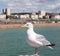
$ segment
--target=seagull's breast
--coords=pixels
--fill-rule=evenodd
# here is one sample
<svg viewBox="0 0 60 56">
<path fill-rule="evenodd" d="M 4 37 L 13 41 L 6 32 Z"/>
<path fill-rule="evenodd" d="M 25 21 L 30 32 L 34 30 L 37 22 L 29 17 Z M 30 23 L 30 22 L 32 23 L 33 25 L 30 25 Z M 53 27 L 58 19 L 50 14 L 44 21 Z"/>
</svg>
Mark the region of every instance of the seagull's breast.
<svg viewBox="0 0 60 56">
<path fill-rule="evenodd" d="M 35 42 L 36 38 L 36 34 L 33 32 L 35 31 L 29 30 L 27 32 L 28 39 L 27 37 L 27 43 L 32 46 L 35 47 L 39 47 L 40 45 Z"/>
<path fill-rule="evenodd" d="M 33 30 L 30 29 L 28 30 L 27 31 L 28 38 L 32 40 L 33 39 L 35 39 L 35 34 Z"/>
</svg>

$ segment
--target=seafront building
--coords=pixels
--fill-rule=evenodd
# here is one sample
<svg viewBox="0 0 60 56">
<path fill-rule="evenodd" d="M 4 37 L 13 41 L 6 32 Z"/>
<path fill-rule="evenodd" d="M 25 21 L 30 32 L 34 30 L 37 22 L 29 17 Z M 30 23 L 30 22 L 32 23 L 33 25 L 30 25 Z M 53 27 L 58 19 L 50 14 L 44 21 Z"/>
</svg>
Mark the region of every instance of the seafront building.
<svg viewBox="0 0 60 56">
<path fill-rule="evenodd" d="M 58 13 L 48 13 L 45 11 L 44 10 L 32 13 L 28 12 L 27 14 L 27 12 L 19 13 L 11 13 L 10 9 L 8 8 L 2 10 L 2 14 L 0 14 L 0 25 L 2 22 L 7 23 L 24 23 L 28 21 L 30 21 L 36 23 L 58 23 L 56 22 L 60 23 L 60 14 Z"/>
</svg>

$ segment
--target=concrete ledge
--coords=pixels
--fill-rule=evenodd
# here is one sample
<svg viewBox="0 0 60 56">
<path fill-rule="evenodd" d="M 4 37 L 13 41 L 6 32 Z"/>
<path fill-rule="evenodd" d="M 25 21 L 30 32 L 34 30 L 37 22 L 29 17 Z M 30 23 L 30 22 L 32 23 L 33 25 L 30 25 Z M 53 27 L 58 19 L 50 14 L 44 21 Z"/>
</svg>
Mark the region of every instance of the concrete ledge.
<svg viewBox="0 0 60 56">
<path fill-rule="evenodd" d="M 35 55 L 18 55 L 21 56 L 41 56 L 37 54 L 33 54 Z"/>
<path fill-rule="evenodd" d="M 19 56 L 37 56 L 37 55 L 19 55 Z M 38 55 L 39 56 L 39 55 Z"/>
</svg>

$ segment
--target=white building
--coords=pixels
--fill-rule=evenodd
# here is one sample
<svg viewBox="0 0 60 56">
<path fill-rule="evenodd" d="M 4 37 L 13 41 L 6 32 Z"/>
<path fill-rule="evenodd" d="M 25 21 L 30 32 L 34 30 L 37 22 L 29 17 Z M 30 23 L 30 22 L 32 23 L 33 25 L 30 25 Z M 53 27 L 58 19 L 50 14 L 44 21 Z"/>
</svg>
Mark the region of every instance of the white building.
<svg viewBox="0 0 60 56">
<path fill-rule="evenodd" d="M 60 15 L 55 15 L 54 19 L 55 17 L 55 19 L 60 20 Z"/>
<path fill-rule="evenodd" d="M 36 13 L 32 13 L 31 16 L 31 17 L 33 20 L 37 20 L 38 19 L 38 15 Z"/>
<path fill-rule="evenodd" d="M 49 15 L 46 15 L 46 18 L 49 19 Z"/>
<path fill-rule="evenodd" d="M 10 9 L 8 7 L 6 10 L 6 14 L 9 15 L 10 15 Z"/>
<path fill-rule="evenodd" d="M 2 14 L 0 14 L 0 20 L 5 20 L 6 19 L 6 15 Z"/>
<path fill-rule="evenodd" d="M 41 15 L 44 16 L 46 15 L 46 12 L 45 11 L 41 11 Z"/>
<path fill-rule="evenodd" d="M 3 14 L 10 15 L 10 9 L 8 8 L 6 8 L 2 10 Z"/>
<path fill-rule="evenodd" d="M 39 18 L 43 18 L 43 16 L 41 15 L 39 15 Z"/>
<path fill-rule="evenodd" d="M 29 14 L 24 14 L 26 15 L 20 15 L 20 18 L 29 18 Z"/>
<path fill-rule="evenodd" d="M 42 10 L 43 11 L 39 11 L 39 18 L 43 18 L 44 15 L 45 17 L 46 13 L 46 12 Z"/>
</svg>

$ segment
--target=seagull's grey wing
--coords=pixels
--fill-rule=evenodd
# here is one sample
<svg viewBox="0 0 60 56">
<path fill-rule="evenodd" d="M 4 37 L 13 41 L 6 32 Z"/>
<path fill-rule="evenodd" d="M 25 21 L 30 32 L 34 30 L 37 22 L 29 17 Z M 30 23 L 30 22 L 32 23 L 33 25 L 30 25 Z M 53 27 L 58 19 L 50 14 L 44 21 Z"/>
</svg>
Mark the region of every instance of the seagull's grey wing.
<svg viewBox="0 0 60 56">
<path fill-rule="evenodd" d="M 47 45 L 52 44 L 47 40 L 46 39 L 43 35 L 41 35 L 37 34 L 36 36 L 36 40 L 42 42 L 44 44 L 42 45 Z"/>
</svg>

